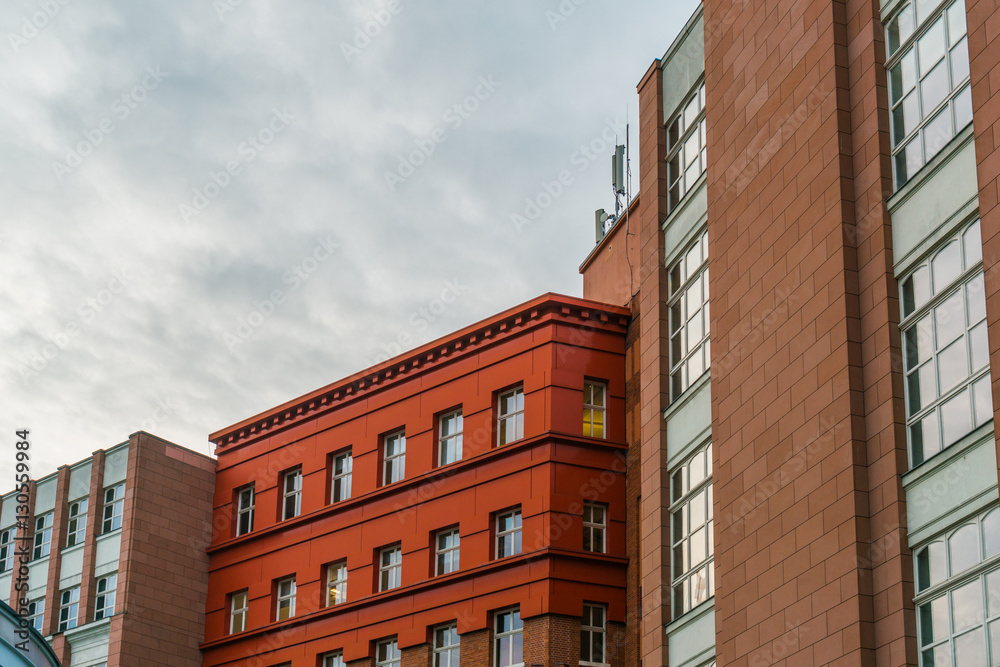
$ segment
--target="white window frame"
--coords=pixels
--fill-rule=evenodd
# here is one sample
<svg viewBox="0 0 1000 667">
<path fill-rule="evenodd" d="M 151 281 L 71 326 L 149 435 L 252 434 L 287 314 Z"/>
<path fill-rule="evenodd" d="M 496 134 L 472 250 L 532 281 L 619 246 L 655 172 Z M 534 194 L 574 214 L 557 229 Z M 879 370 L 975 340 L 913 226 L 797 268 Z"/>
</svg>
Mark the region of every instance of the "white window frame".
<svg viewBox="0 0 1000 667">
<path fill-rule="evenodd" d="M 15 540 L 16 536 L 16 528 L 12 527 L 0 532 L 0 573 L 4 573 L 13 570 L 14 564 L 14 557 L 16 550 Z"/>
<path fill-rule="evenodd" d="M 495 614 L 494 635 L 494 667 L 520 667 L 524 666 L 523 655 L 523 621 L 520 617 L 519 606 L 499 611 Z M 521 661 L 514 662 L 516 636 L 521 636 Z M 503 618 L 509 616 L 511 620 L 510 630 L 502 631 Z M 503 656 L 503 644 L 506 639 L 511 640 L 507 656 Z"/>
<path fill-rule="evenodd" d="M 451 573 L 456 572 L 460 569 L 460 535 L 458 527 L 452 528 L 440 531 L 435 534 L 435 575 L 438 576 Z M 452 542 L 448 542 L 449 538 L 454 538 Z M 445 545 L 442 547 L 442 540 L 445 540 Z"/>
<path fill-rule="evenodd" d="M 583 389 L 583 436 L 602 439 L 607 439 L 607 384 L 603 382 L 586 380 Z M 597 420 L 597 415 L 601 416 Z"/>
<path fill-rule="evenodd" d="M 238 634 L 246 631 L 248 627 L 249 595 L 248 588 L 229 594 L 229 609 L 230 615 L 229 630 L 229 634 Z"/>
<path fill-rule="evenodd" d="M 52 537 L 54 512 L 51 511 L 35 518 L 35 529 L 32 554 L 33 560 L 44 558 L 49 556 L 51 552 L 51 543 Z"/>
<path fill-rule="evenodd" d="M 74 628 L 78 626 L 79 607 L 80 595 L 80 586 L 75 587 L 63 590 L 60 594 L 60 606 L 58 632 L 63 632 Z"/>
<path fill-rule="evenodd" d="M 110 533 L 120 529 L 122 525 L 123 515 L 125 483 L 124 482 L 105 488 L 104 499 L 102 529 L 102 535 Z"/>
<path fill-rule="evenodd" d="M 255 484 L 252 483 L 237 489 L 237 507 L 236 530 L 236 536 L 240 536 L 248 534 L 253 531 L 255 518 L 255 507 L 256 501 Z M 244 530 L 244 519 L 246 523 L 246 527 Z"/>
<path fill-rule="evenodd" d="M 351 448 L 337 453 L 333 457 L 331 463 L 331 503 L 342 502 L 351 499 L 352 489 L 353 457 Z"/>
<path fill-rule="evenodd" d="M 346 560 L 336 562 L 326 565 L 326 606 L 335 606 L 347 602 L 347 593 L 348 573 Z"/>
<path fill-rule="evenodd" d="M 382 548 L 379 552 L 379 586 L 378 591 L 383 592 L 396 589 L 402 586 L 402 554 L 401 545 L 397 544 L 392 546 Z M 388 562 L 385 560 L 388 556 Z"/>
<path fill-rule="evenodd" d="M 507 558 L 521 554 L 523 549 L 522 538 L 522 518 L 521 507 L 499 513 L 496 517 L 495 526 L 496 559 Z M 511 518 L 511 528 L 507 529 L 502 528 L 503 523 L 506 518 Z M 504 548 L 509 537 L 512 552 L 506 553 Z"/>
<path fill-rule="evenodd" d="M 694 91 L 686 97 L 683 107 L 678 111 L 667 125 L 667 153 L 666 160 L 668 172 L 668 214 L 675 211 L 707 170 L 707 133 L 705 101 L 706 91 L 704 79 Z"/>
<path fill-rule="evenodd" d="M 671 504 L 670 509 L 670 536 L 671 592 L 673 619 L 678 618 L 714 596 L 714 533 L 712 470 L 712 442 L 707 442 L 670 473 Z M 704 534 L 697 539 L 704 541 L 704 554 L 694 553 L 695 538 L 700 531 Z M 702 521 L 696 526 L 692 526 L 692 517 L 702 516 Z"/>
<path fill-rule="evenodd" d="M 668 309 L 670 381 L 670 400 L 675 401 L 703 375 L 710 370 L 710 310 L 708 264 L 708 241 L 707 228 L 702 228 L 686 246 L 683 252 L 671 263 L 668 273 Z"/>
<path fill-rule="evenodd" d="M 276 614 L 275 618 L 278 622 L 295 617 L 296 599 L 296 578 L 293 576 L 283 578 L 276 583 L 276 604 L 275 608 Z M 288 609 L 288 614 L 283 619 L 282 614 L 283 606 Z"/>
<path fill-rule="evenodd" d="M 438 465 L 443 466 L 451 464 L 461 460 L 463 452 L 463 415 L 462 410 L 458 409 L 443 415 L 439 418 Z"/>
<path fill-rule="evenodd" d="M 282 477 L 282 520 L 288 520 L 300 516 L 302 508 L 301 504 L 302 498 L 302 468 L 298 467 L 284 473 Z M 291 482 L 291 488 L 288 486 Z"/>
<path fill-rule="evenodd" d="M 497 445 L 501 446 L 524 439 L 524 395 L 523 384 L 499 393 L 497 399 Z M 504 409 L 506 399 L 513 399 L 514 403 L 513 409 L 509 410 Z"/>
<path fill-rule="evenodd" d="M 595 553 L 607 553 L 607 532 L 608 508 L 606 504 L 593 501 L 585 501 L 584 504 L 582 521 L 584 534 L 582 547 L 584 551 Z M 600 512 L 601 520 L 594 519 L 596 511 Z M 588 535 L 589 537 L 589 548 L 588 545 Z"/>
<path fill-rule="evenodd" d="M 45 597 L 41 597 L 30 601 L 28 605 L 28 615 L 27 619 L 30 625 L 36 629 L 40 633 L 42 632 L 44 620 L 45 601 Z"/>
<path fill-rule="evenodd" d="M 405 480 L 405 464 L 406 442 L 405 429 L 400 429 L 385 436 L 383 440 L 383 485 L 390 485 Z"/>
<path fill-rule="evenodd" d="M 338 650 L 338 651 L 329 652 L 323 655 L 323 667 L 345 667 L 345 664 L 342 651 Z"/>
<path fill-rule="evenodd" d="M 95 620 L 99 620 L 113 616 L 115 612 L 118 573 L 111 573 L 97 579 L 95 590 Z M 104 585 L 103 591 L 102 584 Z"/>
<path fill-rule="evenodd" d="M 432 632 L 432 642 L 433 658 L 432 667 L 460 667 L 460 638 L 457 631 L 457 622 L 452 622 L 434 628 Z"/>
<path fill-rule="evenodd" d="M 83 544 L 85 539 L 88 514 L 89 499 L 85 497 L 70 503 L 69 507 L 66 546 L 67 548 Z"/>
<path fill-rule="evenodd" d="M 583 607 L 583 614 L 581 618 L 581 665 L 602 666 L 607 664 L 607 606 L 598 603 L 584 602 Z M 600 656 L 593 655 L 595 636 L 600 636 Z M 595 622 L 594 615 L 598 610 L 600 614 L 600 622 Z M 585 660 L 583 656 L 589 651 L 591 660 Z M 592 659 L 599 656 L 600 660 Z M 584 646 L 588 647 L 585 652 Z M 585 638 L 590 641 L 585 642 Z"/>
<path fill-rule="evenodd" d="M 401 653 L 398 647 L 398 642 L 396 637 L 382 640 L 376 643 L 376 667 L 401 667 Z"/>
</svg>

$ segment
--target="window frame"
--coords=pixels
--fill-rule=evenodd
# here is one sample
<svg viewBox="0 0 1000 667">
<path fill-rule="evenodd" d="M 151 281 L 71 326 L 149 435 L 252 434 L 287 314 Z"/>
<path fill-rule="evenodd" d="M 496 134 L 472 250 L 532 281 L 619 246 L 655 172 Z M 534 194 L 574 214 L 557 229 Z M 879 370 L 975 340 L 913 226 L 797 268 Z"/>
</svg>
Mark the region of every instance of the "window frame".
<svg viewBox="0 0 1000 667">
<path fill-rule="evenodd" d="M 78 627 L 80 594 L 80 585 L 66 589 L 60 591 L 60 606 L 57 632 L 64 632 Z M 68 602 L 67 595 L 69 596 Z"/>
<path fill-rule="evenodd" d="M 606 440 L 608 428 L 607 417 L 608 387 L 606 381 L 584 380 L 583 391 L 583 436 Z M 599 412 L 601 416 L 600 423 L 600 435 L 595 435 L 596 426 L 594 418 Z M 594 392 L 595 388 L 600 388 L 601 404 L 593 403 L 595 396 Z M 588 403 L 588 395 L 590 400 Z"/>
<path fill-rule="evenodd" d="M 379 549 L 378 554 L 378 593 L 390 591 L 402 587 L 402 551 L 400 542 Z M 384 563 L 386 555 L 390 557 L 389 563 Z M 396 580 L 396 585 L 390 585 Z M 398 559 L 393 557 L 398 555 Z"/>
<path fill-rule="evenodd" d="M 437 465 L 441 467 L 461 461 L 463 456 L 463 444 L 464 420 L 462 407 L 441 414 L 438 418 L 438 433 L 437 443 L 438 447 L 437 458 Z M 456 423 L 456 430 L 446 433 L 446 426 L 450 421 Z M 446 455 L 452 452 L 454 449 L 453 458 L 448 459 Z"/>
<path fill-rule="evenodd" d="M 282 521 L 286 521 L 296 518 L 302 514 L 302 501 L 303 475 L 301 466 L 297 466 L 282 473 L 281 518 Z M 289 501 L 291 501 L 291 514 L 289 514 Z M 289 490 L 289 481 L 292 480 L 292 488 Z"/>
<path fill-rule="evenodd" d="M 322 667 L 345 667 L 345 664 L 342 650 L 336 650 L 323 654 L 322 659 Z"/>
<path fill-rule="evenodd" d="M 607 604 L 584 601 L 581 619 L 581 638 L 580 647 L 581 653 L 580 664 L 597 667 L 607 665 Z M 587 645 L 592 652 L 593 648 L 593 642 L 595 635 L 599 635 L 601 639 L 601 660 L 584 660 L 584 637 L 588 636 L 590 640 Z M 594 625 L 594 610 L 600 610 L 601 616 L 601 625 Z M 594 657 L 592 653 L 590 657 Z"/>
<path fill-rule="evenodd" d="M 248 589 L 243 589 L 229 594 L 227 607 L 229 612 L 228 633 L 230 635 L 240 634 L 248 629 L 249 595 Z M 238 607 L 237 602 L 242 595 L 242 605 Z M 240 622 L 240 626 L 237 630 L 237 618 Z"/>
<path fill-rule="evenodd" d="M 352 448 L 347 448 L 331 454 L 330 473 L 330 504 L 347 501 L 352 498 L 353 458 Z M 343 462 L 341 472 L 338 472 L 338 465 Z"/>
<path fill-rule="evenodd" d="M 496 441 L 498 448 L 524 439 L 524 423 L 525 409 L 523 384 L 519 384 L 510 388 L 497 393 L 495 423 L 497 431 Z M 504 401 L 508 398 L 514 398 L 514 409 L 509 412 L 504 412 Z M 512 438 L 507 435 L 507 422 L 512 422 L 514 434 Z"/>
<path fill-rule="evenodd" d="M 0 574 L 13 570 L 14 566 L 14 560 L 16 549 L 16 526 L 0 531 Z"/>
<path fill-rule="evenodd" d="M 460 667 L 461 639 L 457 631 L 457 621 L 435 626 L 432 630 L 432 667 Z M 439 644 L 439 635 L 442 631 L 447 640 L 454 639 L 454 643 L 444 644 Z"/>
<path fill-rule="evenodd" d="M 325 602 L 327 607 L 336 606 L 347 602 L 348 569 L 346 560 L 340 560 L 325 565 L 325 573 L 326 587 Z"/>
<path fill-rule="evenodd" d="M 51 553 L 51 545 L 53 530 L 54 511 L 50 511 L 35 518 L 35 530 L 33 538 L 32 560 L 38 560 L 44 558 L 49 557 Z"/>
<path fill-rule="evenodd" d="M 46 598 L 43 596 L 29 601 L 27 606 L 28 610 L 28 614 L 27 619 L 29 624 L 33 627 L 41 634 L 43 629 L 45 609 L 45 604 Z"/>
<path fill-rule="evenodd" d="M 682 105 L 666 125 L 667 151 L 665 160 L 667 167 L 667 209 L 669 215 L 677 210 L 707 171 L 707 139 L 706 88 L 704 76 L 699 81 L 685 97 Z M 689 142 L 696 137 L 698 138 L 697 157 L 689 163 L 674 165 L 674 159 L 680 159 L 682 152 L 686 152 Z M 688 174 L 697 162 L 697 174 L 688 182 Z M 692 104 L 698 105 L 692 118 L 687 120 L 688 112 Z"/>
<path fill-rule="evenodd" d="M 275 581 L 275 622 L 281 622 L 295 617 L 296 607 L 296 597 L 297 593 L 296 576 L 292 576 L 284 577 Z M 288 615 L 282 618 L 282 608 L 283 602 L 288 610 Z M 282 593 L 282 587 L 288 585 L 288 592 Z"/>
<path fill-rule="evenodd" d="M 87 522 L 89 507 L 89 497 L 84 497 L 69 503 L 68 520 L 67 525 L 66 548 L 82 545 L 86 537 Z"/>
<path fill-rule="evenodd" d="M 102 515 L 102 535 L 108 534 L 121 529 L 123 522 L 124 504 L 125 482 L 120 482 L 104 489 L 104 501 Z"/>
<path fill-rule="evenodd" d="M 115 612 L 115 608 L 117 600 L 117 587 L 118 573 L 114 572 L 97 578 L 95 585 L 95 609 L 94 620 L 101 620 L 113 616 Z M 103 592 L 101 588 L 102 581 L 105 585 Z M 110 585 L 107 583 L 111 581 Z"/>
<path fill-rule="evenodd" d="M 516 556 L 523 553 L 523 519 L 521 506 L 496 513 L 494 525 L 495 545 L 495 559 L 499 560 Z M 513 517 L 512 528 L 505 530 L 501 528 L 501 522 L 508 517 Z M 505 555 L 503 547 L 508 537 L 512 540 L 511 545 L 511 553 Z"/>
<path fill-rule="evenodd" d="M 583 531 L 583 537 L 582 548 L 585 552 L 607 554 L 608 504 L 588 500 L 584 502 L 582 519 Z M 594 521 L 593 518 L 595 509 L 600 509 L 603 517 L 600 522 Z M 600 548 L 594 548 L 594 535 L 599 532 L 600 538 Z M 591 549 L 587 547 L 588 542 L 587 537 L 588 533 L 590 536 L 590 543 Z M 588 522 L 587 513 L 589 508 L 591 518 Z"/>
<path fill-rule="evenodd" d="M 401 652 L 398 646 L 398 638 L 394 636 L 393 637 L 380 640 L 376 642 L 375 651 L 375 663 L 376 667 L 401 667 Z M 386 658 L 382 659 L 380 657 L 383 647 L 387 649 L 388 654 Z"/>
<path fill-rule="evenodd" d="M 493 663 L 494 667 L 523 667 L 524 663 L 523 648 L 524 635 L 523 620 L 520 616 L 520 606 L 516 606 L 494 612 L 494 639 L 493 647 L 494 659 Z M 521 636 L 521 662 L 513 662 L 515 642 L 512 638 L 509 654 L 510 662 L 503 662 L 501 658 L 502 640 L 517 636 Z M 511 616 L 511 631 L 500 631 L 503 616 Z"/>
<path fill-rule="evenodd" d="M 461 540 L 460 531 L 458 526 L 452 527 L 440 530 L 434 533 L 434 576 L 440 576 L 460 571 L 460 552 Z M 449 546 L 442 548 L 440 539 L 454 537 L 454 544 Z M 442 567 L 442 563 L 446 563 L 447 567 Z"/>
<path fill-rule="evenodd" d="M 682 251 L 668 265 L 668 350 L 670 403 L 674 402 L 711 369 L 709 266 L 709 252 L 707 226 L 703 226 L 685 244 Z M 702 336 L 694 343 L 687 342 L 695 316 L 701 318 Z M 691 304 L 689 300 L 697 282 L 702 294 L 694 315 L 691 315 Z M 693 378 L 691 364 L 697 355 L 701 355 L 701 370 Z M 699 258 L 694 267 L 690 266 L 692 254 L 697 249 Z"/>
<path fill-rule="evenodd" d="M 251 483 L 235 489 L 236 501 L 236 509 L 235 536 L 239 537 L 253 532 L 255 520 L 256 496 L 255 483 Z M 249 502 L 244 506 L 244 499 L 248 492 Z M 243 528 L 244 518 L 247 525 L 245 531 Z"/>
<path fill-rule="evenodd" d="M 388 486 L 405 480 L 405 468 L 406 440 L 405 427 L 391 432 L 383 436 L 382 453 L 383 464 L 382 477 L 382 486 Z M 392 454 L 389 453 L 392 446 Z"/>
<path fill-rule="evenodd" d="M 669 507 L 670 527 L 670 547 L 669 551 L 672 618 L 677 619 L 715 596 L 714 555 L 713 473 L 712 466 L 713 444 L 710 440 L 701 444 L 680 463 L 670 471 L 670 503 Z M 693 538 L 701 529 L 705 530 L 705 541 L 706 557 L 696 562 L 691 557 Z M 692 529 L 691 515 L 693 504 L 704 493 L 705 513 L 704 520 L 696 529 Z M 698 576 L 704 576 L 703 584 L 705 597 L 697 602 L 692 583 Z M 691 471 L 696 459 L 702 461 L 702 477 L 692 484 Z M 682 549 L 682 560 L 688 566 L 677 573 L 677 547 Z M 679 536 L 677 528 L 677 517 L 683 513 L 680 523 L 684 532 Z M 678 606 L 678 589 L 683 598 L 682 603 Z M 678 481 L 681 485 L 681 491 L 677 490 Z"/>
</svg>

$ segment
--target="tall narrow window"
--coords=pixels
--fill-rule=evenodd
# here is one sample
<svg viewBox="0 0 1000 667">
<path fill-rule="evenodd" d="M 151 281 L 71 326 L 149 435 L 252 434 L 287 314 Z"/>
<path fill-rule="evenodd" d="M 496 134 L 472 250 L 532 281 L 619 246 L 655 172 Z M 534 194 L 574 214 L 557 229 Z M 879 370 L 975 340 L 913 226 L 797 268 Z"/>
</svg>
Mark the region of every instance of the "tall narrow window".
<svg viewBox="0 0 1000 667">
<path fill-rule="evenodd" d="M 433 667 L 460 667 L 460 642 L 456 622 L 447 625 L 436 627 L 433 632 Z"/>
<path fill-rule="evenodd" d="M 501 446 L 520 439 L 524 438 L 524 404 L 523 387 L 518 388 L 499 394 L 497 410 L 497 422 L 498 444 Z"/>
<path fill-rule="evenodd" d="M 14 564 L 14 556 L 16 549 L 14 542 L 15 529 L 11 528 L 0 532 L 0 573 L 13 570 Z"/>
<path fill-rule="evenodd" d="M 383 482 L 386 485 L 398 482 L 404 479 L 405 473 L 405 458 L 406 440 L 404 431 L 399 431 L 384 437 L 384 459 Z"/>
<path fill-rule="evenodd" d="M 400 545 L 381 549 L 379 557 L 379 592 L 385 591 L 397 588 L 401 585 L 402 554 Z"/>
<path fill-rule="evenodd" d="M 70 504 L 66 546 L 71 547 L 83 543 L 86 531 L 87 515 L 89 500 L 85 498 Z"/>
<path fill-rule="evenodd" d="M 713 556 L 714 552 L 712 488 L 711 479 L 712 447 L 709 443 L 671 473 L 671 537 L 673 605 L 674 619 L 714 596 Z"/>
<path fill-rule="evenodd" d="M 458 528 L 454 528 L 437 533 L 436 538 L 436 556 L 435 575 L 441 575 L 451 573 L 459 570 L 460 543 L 460 537 Z"/>
<path fill-rule="evenodd" d="M 522 536 L 521 531 L 522 525 L 520 508 L 512 511 L 505 512 L 497 516 L 496 523 L 496 555 L 498 559 L 520 554 L 522 549 Z"/>
<path fill-rule="evenodd" d="M 248 611 L 248 591 L 244 590 L 230 595 L 230 621 L 229 628 L 230 634 L 237 634 L 243 632 L 247 629 Z"/>
<path fill-rule="evenodd" d="M 114 615 L 114 611 L 116 598 L 117 574 L 115 573 L 98 579 L 96 587 L 95 616 L 95 620 L 100 620 Z"/>
<path fill-rule="evenodd" d="M 37 559 L 46 557 L 50 554 L 53 520 L 53 513 L 50 512 L 36 518 L 35 525 L 33 559 Z"/>
<path fill-rule="evenodd" d="M 347 580 L 348 574 L 346 561 L 341 561 L 327 566 L 327 585 L 326 606 L 332 606 L 346 602 L 347 598 Z"/>
<path fill-rule="evenodd" d="M 378 642 L 376 646 L 376 667 L 401 667 L 401 656 L 396 637 Z"/>
<path fill-rule="evenodd" d="M 892 139 L 896 186 L 901 187 L 973 119 L 965 1 L 955 0 L 942 4 L 936 1 L 903 2 L 897 12 L 886 22 L 887 38 L 887 67 L 891 110 Z"/>
<path fill-rule="evenodd" d="M 588 501 L 584 503 L 583 516 L 583 550 L 602 554 L 606 552 L 606 534 L 607 514 L 606 505 Z"/>
<path fill-rule="evenodd" d="M 345 667 L 345 664 L 342 651 L 337 651 L 335 652 L 328 653 L 323 656 L 323 667 Z"/>
<path fill-rule="evenodd" d="M 301 510 L 302 474 L 301 467 L 285 473 L 283 479 L 283 493 L 282 516 L 283 521 L 301 515 Z"/>
<path fill-rule="evenodd" d="M 602 605 L 585 603 L 583 607 L 583 614 L 581 620 L 581 664 L 598 665 L 605 664 L 606 608 Z"/>
<path fill-rule="evenodd" d="M 523 664 L 523 625 L 518 608 L 496 613 L 495 619 L 495 634 L 494 643 L 495 667 L 514 667 Z"/>
<path fill-rule="evenodd" d="M 45 602 L 45 598 L 41 597 L 29 602 L 28 607 L 28 621 L 31 626 L 40 633 L 42 632 L 44 618 Z"/>
<path fill-rule="evenodd" d="M 583 435 L 596 438 L 605 438 L 606 396 L 606 384 L 588 381 L 584 383 L 583 427 Z"/>
<path fill-rule="evenodd" d="M 332 462 L 331 499 L 333 503 L 340 502 L 351 498 L 353 461 L 351 449 L 335 455 Z"/>
<path fill-rule="evenodd" d="M 121 528 L 123 513 L 125 484 L 123 483 L 105 489 L 102 529 L 102 534 L 106 534 L 112 532 Z"/>
<path fill-rule="evenodd" d="M 287 620 L 295 615 L 296 597 L 296 582 L 295 577 L 288 577 L 277 582 L 276 621 Z"/>
<path fill-rule="evenodd" d="M 912 466 L 916 466 L 994 417 L 990 382 L 985 293 L 979 220 L 952 238 L 903 279 L 901 284 L 903 349 L 907 422 Z"/>
<path fill-rule="evenodd" d="M 669 280 L 670 388 L 671 400 L 675 400 L 710 368 L 710 352 L 709 329 L 710 322 L 708 261 L 708 238 L 706 229 L 689 245 L 681 257 L 669 269 Z"/>
<path fill-rule="evenodd" d="M 462 456 L 463 432 L 463 418 L 461 409 L 442 416 L 439 421 L 439 465 L 444 466 L 461 460 Z"/>
<path fill-rule="evenodd" d="M 63 632 L 77 627 L 79 607 L 80 591 L 80 587 L 76 587 L 62 591 L 59 618 L 58 631 Z"/>
<path fill-rule="evenodd" d="M 668 210 L 672 213 L 707 169 L 707 142 L 705 112 L 705 86 L 703 82 L 698 90 L 689 97 L 684 107 L 668 124 L 667 141 L 667 156 L 669 189 Z"/>
<path fill-rule="evenodd" d="M 237 495 L 237 528 L 236 535 L 239 536 L 252 532 L 254 524 L 255 512 L 255 486 L 252 484 L 238 490 Z"/>
</svg>

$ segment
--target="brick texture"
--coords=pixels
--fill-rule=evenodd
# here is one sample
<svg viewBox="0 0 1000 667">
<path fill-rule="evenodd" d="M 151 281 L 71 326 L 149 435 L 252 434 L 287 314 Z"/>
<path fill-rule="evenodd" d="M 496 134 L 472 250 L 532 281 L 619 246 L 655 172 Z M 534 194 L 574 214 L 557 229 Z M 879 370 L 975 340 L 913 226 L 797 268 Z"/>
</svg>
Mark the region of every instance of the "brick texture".
<svg viewBox="0 0 1000 667">
<path fill-rule="evenodd" d="M 621 664 L 627 667 L 640 667 L 640 627 L 642 607 L 640 596 L 641 570 L 640 550 L 641 538 L 641 453 L 640 346 L 639 342 L 640 324 L 638 300 L 632 299 L 632 316 L 626 337 L 626 440 L 629 446 L 626 465 L 626 554 L 629 560 L 626 575 L 626 624 L 621 630 L 625 644 L 620 653 Z"/>
<path fill-rule="evenodd" d="M 421 644 L 419 645 L 405 648 L 401 650 L 401 667 L 431 667 L 431 648 L 430 644 Z"/>
<path fill-rule="evenodd" d="M 493 665 L 491 631 L 487 629 L 464 633 L 460 635 L 460 659 L 461 667 L 476 667 Z"/>
</svg>

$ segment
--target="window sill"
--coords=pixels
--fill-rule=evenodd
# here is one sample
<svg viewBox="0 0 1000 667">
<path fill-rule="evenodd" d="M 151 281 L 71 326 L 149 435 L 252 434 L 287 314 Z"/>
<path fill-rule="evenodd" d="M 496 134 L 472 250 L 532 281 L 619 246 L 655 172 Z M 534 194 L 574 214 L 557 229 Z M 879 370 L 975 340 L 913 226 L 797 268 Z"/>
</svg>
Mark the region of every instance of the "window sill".
<svg viewBox="0 0 1000 667">
<path fill-rule="evenodd" d="M 708 369 L 663 410 L 662 415 L 664 420 L 668 419 L 671 414 L 679 410 L 691 400 L 694 396 L 698 394 L 702 387 L 710 382 L 711 378 L 711 373 Z"/>
<path fill-rule="evenodd" d="M 694 623 L 701 619 L 710 613 L 714 614 L 714 596 L 685 613 L 665 626 L 665 634 L 669 636 Z"/>
<path fill-rule="evenodd" d="M 76 551 L 82 550 L 84 547 L 84 543 L 79 543 L 72 546 L 65 547 L 61 551 L 61 555 L 64 556 L 69 553 L 72 553 Z"/>
<path fill-rule="evenodd" d="M 902 186 L 896 189 L 895 193 L 887 199 L 886 205 L 890 215 L 898 209 L 900 205 L 912 196 L 914 192 L 920 188 L 922 184 L 931 179 L 937 172 L 963 149 L 966 145 L 974 140 L 974 127 L 971 123 L 961 131 L 911 178 Z"/>
<path fill-rule="evenodd" d="M 993 434 L 993 421 L 991 420 L 972 431 L 951 445 L 943 449 L 902 475 L 902 482 L 904 490 L 912 486 L 920 480 L 966 454 L 968 450 Z"/>
</svg>

